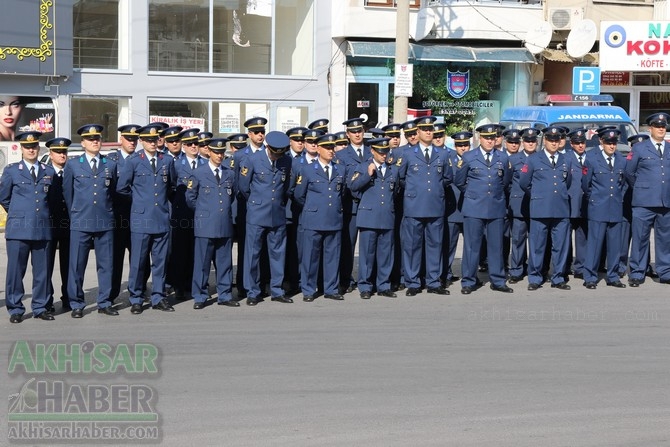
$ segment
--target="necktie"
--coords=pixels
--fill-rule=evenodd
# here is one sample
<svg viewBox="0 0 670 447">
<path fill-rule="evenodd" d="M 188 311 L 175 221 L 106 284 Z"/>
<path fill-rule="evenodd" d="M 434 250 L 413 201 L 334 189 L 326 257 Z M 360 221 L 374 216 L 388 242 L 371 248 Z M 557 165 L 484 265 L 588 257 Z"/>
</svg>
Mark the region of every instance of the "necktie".
<svg viewBox="0 0 670 447">
<path fill-rule="evenodd" d="M 196 162 L 194 159 L 192 162 L 192 169 L 195 169 L 196 167 Z"/>
<path fill-rule="evenodd" d="M 579 155 L 578 158 L 580 166 L 584 165 L 583 164 L 583 155 Z"/>
<path fill-rule="evenodd" d="M 490 166 L 491 162 L 490 163 L 490 158 L 491 154 L 488 152 L 484 155 L 486 155 L 486 162 L 487 166 Z"/>
<path fill-rule="evenodd" d="M 91 161 L 91 168 L 92 172 L 94 175 L 97 174 L 97 159 L 95 158 L 94 157 Z"/>
<path fill-rule="evenodd" d="M 661 157 L 663 157 L 662 144 L 660 143 L 658 143 L 656 144 L 658 152 Z"/>
<path fill-rule="evenodd" d="M 156 159 L 154 158 L 152 158 L 151 161 L 152 170 L 153 174 L 156 174 Z"/>
<path fill-rule="evenodd" d="M 357 151 L 359 160 L 362 160 L 362 153 L 360 148 L 358 148 Z"/>
<path fill-rule="evenodd" d="M 32 178 L 35 183 L 37 179 L 37 178 L 34 165 L 30 169 L 30 173 Z"/>
<path fill-rule="evenodd" d="M 309 163 L 312 164 L 316 162 L 316 159 L 311 159 L 313 160 Z"/>
<path fill-rule="evenodd" d="M 425 151 L 425 159 L 427 163 L 430 163 L 430 156 L 428 152 L 428 148 L 426 148 Z"/>
<path fill-rule="evenodd" d="M 272 168 L 273 173 L 276 169 L 276 161 L 272 160 L 271 162 Z"/>
<path fill-rule="evenodd" d="M 63 176 L 63 171 L 61 171 L 63 170 L 59 171 L 57 175 L 58 175 L 59 178 L 62 178 Z"/>
<path fill-rule="evenodd" d="M 611 156 L 610 156 L 607 157 L 607 162 L 611 171 L 612 167 L 613 169 L 612 158 Z"/>
<path fill-rule="evenodd" d="M 217 184 L 219 184 L 221 179 L 219 172 L 219 168 L 217 167 L 215 170 L 215 177 L 217 181 Z"/>
<path fill-rule="evenodd" d="M 555 155 L 551 155 L 550 157 L 552 165 L 552 167 L 555 167 L 556 166 Z"/>
<path fill-rule="evenodd" d="M 327 164 L 324 168 L 326 176 L 330 181 L 329 167 Z"/>
<path fill-rule="evenodd" d="M 380 165 L 378 169 L 379 169 L 379 173 L 382 178 L 384 177 L 385 169 L 384 165 L 382 165 L 384 164 Z"/>
</svg>

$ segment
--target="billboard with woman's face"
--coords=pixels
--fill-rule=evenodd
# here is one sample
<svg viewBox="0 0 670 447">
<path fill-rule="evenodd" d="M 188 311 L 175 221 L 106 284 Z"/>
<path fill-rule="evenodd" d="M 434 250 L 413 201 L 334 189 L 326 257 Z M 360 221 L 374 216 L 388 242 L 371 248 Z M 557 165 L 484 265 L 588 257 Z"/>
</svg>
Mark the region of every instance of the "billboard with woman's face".
<svg viewBox="0 0 670 447">
<path fill-rule="evenodd" d="M 55 119 L 55 111 L 52 98 L 48 97 L 35 97 L 4 95 L 0 95 L 0 141 L 16 141 L 16 135 L 29 130 L 36 130 L 42 132 L 43 134 L 40 140 L 45 141 L 54 137 Z"/>
</svg>

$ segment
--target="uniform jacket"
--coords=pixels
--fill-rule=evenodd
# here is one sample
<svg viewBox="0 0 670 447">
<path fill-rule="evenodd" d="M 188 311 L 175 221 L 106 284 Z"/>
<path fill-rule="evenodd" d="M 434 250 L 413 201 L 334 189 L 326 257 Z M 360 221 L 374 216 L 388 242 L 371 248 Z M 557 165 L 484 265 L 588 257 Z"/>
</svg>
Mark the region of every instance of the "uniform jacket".
<svg viewBox="0 0 670 447">
<path fill-rule="evenodd" d="M 335 156 L 339 161 L 347 166 L 347 171 L 351 174 L 359 165 L 368 160 L 371 156 L 371 150 L 369 146 L 363 145 L 361 152 L 363 157 L 362 159 L 359 158 L 357 152 L 350 143 L 347 147 L 335 153 Z M 349 190 L 347 190 L 343 199 L 343 208 L 345 213 L 357 214 L 359 198 L 351 195 Z"/>
<path fill-rule="evenodd" d="M 130 226 L 131 232 L 150 234 L 158 234 L 167 232 L 170 228 L 170 218 L 169 201 L 175 190 L 177 175 L 174 166 L 173 157 L 156 152 L 156 174 L 153 173 L 148 154 L 144 150 L 127 159 L 118 181 L 117 190 L 120 194 L 131 197 L 131 205 Z"/>
<path fill-rule="evenodd" d="M 521 172 L 529 156 L 535 156 L 535 153 L 527 154 L 525 151 L 521 150 L 514 155 L 509 156 L 509 162 L 512 168 L 513 173 L 508 196 L 510 213 L 513 217 L 526 219 L 530 217 L 530 198 L 529 193 L 522 189 L 519 183 Z"/>
<path fill-rule="evenodd" d="M 452 183 L 453 175 L 447 150 L 432 148 L 430 162 L 426 162 L 424 155 L 419 144 L 403 150 L 403 156 L 397 159 L 396 163 L 399 167 L 400 181 L 404 196 L 403 205 L 405 217 L 424 218 L 443 217 L 445 213 L 445 189 Z"/>
<path fill-rule="evenodd" d="M 392 164 L 387 164 L 383 178 L 378 169 L 371 177 L 368 173 L 369 164 L 373 162 L 372 157 L 364 163 L 360 163 L 355 169 L 348 182 L 348 188 L 360 199 L 356 221 L 358 228 L 385 229 L 390 230 L 394 228 L 395 217 L 394 204 L 394 197 L 399 191 L 399 180 L 398 167 Z"/>
<path fill-rule="evenodd" d="M 566 149 L 566 153 L 565 156 L 571 160 L 571 171 L 572 181 L 568 192 L 570 199 L 570 218 L 587 218 L 587 204 L 581 185 L 582 171 L 582 167 L 579 163 L 576 152 L 571 149 Z"/>
<path fill-rule="evenodd" d="M 448 222 L 463 223 L 463 217 L 462 211 L 463 201 L 463 192 L 453 183 L 447 187 L 445 196 L 446 200 L 445 212 Z M 451 163 L 452 174 L 455 176 L 458 163 L 460 160 L 456 151 L 450 151 L 449 155 Z"/>
<path fill-rule="evenodd" d="M 343 217 L 342 199 L 346 188 L 346 166 L 342 163 L 336 163 L 334 159 L 331 163 L 332 169 L 330 181 L 318 161 L 303 168 L 297 178 L 294 193 L 294 200 L 302 206 L 301 223 L 304 229 L 319 231 L 336 231 L 342 229 Z"/>
<path fill-rule="evenodd" d="M 633 189 L 632 198 L 632 206 L 647 207 L 670 207 L 670 181 L 666 180 L 670 177 L 670 144 L 664 142 L 663 157 L 661 158 L 654 143 L 649 139 L 634 145 L 628 155 L 625 171 L 626 179 Z"/>
<path fill-rule="evenodd" d="M 286 215 L 287 219 L 296 222 L 298 221 L 302 210 L 302 208 L 293 198 L 295 188 L 297 179 L 303 167 L 307 166 L 309 164 L 305 156 L 306 152 L 304 149 L 300 156 L 291 159 L 292 161 L 290 181 L 288 194 L 289 198 L 286 208 Z"/>
<path fill-rule="evenodd" d="M 99 155 L 100 160 L 97 166 L 97 173 L 93 174 L 90 164 L 85 155 L 81 155 L 80 157 L 68 160 L 65 166 L 63 176 L 63 195 L 69 211 L 70 219 L 70 229 L 85 232 L 95 232 L 113 230 L 115 226 L 114 205 L 117 182 L 117 164 L 103 155 Z"/>
<path fill-rule="evenodd" d="M 64 173 L 62 170 L 60 176 L 56 173 L 54 167 L 54 175 L 52 184 L 50 190 L 51 195 L 50 202 L 50 208 L 52 219 L 52 234 L 54 238 L 69 238 L 70 226 L 68 207 L 65 201 L 63 193 L 63 177 Z M 47 165 L 52 166 L 50 162 Z"/>
<path fill-rule="evenodd" d="M 238 185 L 240 192 L 247 202 L 247 222 L 258 226 L 274 228 L 279 226 L 286 225 L 286 207 L 289 191 L 292 160 L 289 156 L 285 155 L 276 160 L 274 171 L 266 150 L 262 150 L 255 153 L 244 160 L 241 165 Z"/>
<path fill-rule="evenodd" d="M 540 218 L 570 218 L 570 203 L 568 191 L 572 180 L 571 173 L 571 160 L 564 155 L 557 152 L 556 167 L 552 166 L 544 151 L 540 151 L 534 156 L 528 157 L 520 175 L 519 183 L 522 189 L 530 193 L 530 217 L 535 219 Z"/>
<path fill-rule="evenodd" d="M 193 219 L 193 210 L 187 204 L 185 196 L 188 182 L 193 173 L 191 160 L 184 154 L 175 160 L 175 169 L 177 176 L 177 181 L 175 191 L 171 203 L 171 218 L 173 227 L 183 228 L 188 227 Z M 196 164 L 196 169 L 202 165 L 207 164 L 206 160 L 199 156 L 195 158 Z"/>
<path fill-rule="evenodd" d="M 512 177 L 512 170 L 506 153 L 492 149 L 490 165 L 487 165 L 486 160 L 479 147 L 463 154 L 461 161 L 456 165 L 455 183 L 464 193 L 462 212 L 464 217 L 471 217 L 483 219 L 492 219 L 503 218 L 507 213 L 506 192 Z"/>
<path fill-rule="evenodd" d="M 623 218 L 623 208 L 624 194 L 626 187 L 625 175 L 626 159 L 616 150 L 614 154 L 613 169 L 610 168 L 600 149 L 588 151 L 583 169 L 583 175 L 581 179 L 581 186 L 588 204 L 587 213 L 589 220 L 604 222 L 621 222 Z"/>
<path fill-rule="evenodd" d="M 194 236 L 205 238 L 226 238 L 233 237 L 234 230 L 233 225 L 232 205 L 237 191 L 237 185 L 234 171 L 222 163 L 221 179 L 218 183 L 208 162 L 197 168 L 190 178 L 186 190 L 186 201 L 194 211 Z"/>
<path fill-rule="evenodd" d="M 117 229 L 121 224 L 125 229 L 129 224 L 131 202 L 130 197 L 115 192 L 114 211 L 117 221 Z M 107 154 L 107 159 L 116 162 L 117 170 L 117 178 L 119 178 L 124 169 L 125 163 L 128 158 L 136 156 L 137 152 L 130 154 L 124 158 L 122 154 L 122 150 L 118 150 Z"/>
<path fill-rule="evenodd" d="M 52 200 L 52 193 L 51 189 L 55 172 L 52 167 L 40 163 L 36 181 L 34 181 L 24 161 L 8 165 L 4 170 L 0 182 L 0 204 L 8 213 L 5 229 L 5 238 L 12 240 L 52 240 L 51 218 L 49 206 Z"/>
</svg>

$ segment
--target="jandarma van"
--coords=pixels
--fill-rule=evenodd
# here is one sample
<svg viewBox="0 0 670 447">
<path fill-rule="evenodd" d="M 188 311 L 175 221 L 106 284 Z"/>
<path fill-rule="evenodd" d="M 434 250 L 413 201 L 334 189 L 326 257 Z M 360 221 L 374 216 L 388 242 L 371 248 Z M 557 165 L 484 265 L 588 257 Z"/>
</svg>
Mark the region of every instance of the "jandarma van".
<svg viewBox="0 0 670 447">
<path fill-rule="evenodd" d="M 0 141 L 14 141 L 18 122 L 24 109 L 24 105 L 19 96 L 4 96 L 0 95 Z"/>
</svg>

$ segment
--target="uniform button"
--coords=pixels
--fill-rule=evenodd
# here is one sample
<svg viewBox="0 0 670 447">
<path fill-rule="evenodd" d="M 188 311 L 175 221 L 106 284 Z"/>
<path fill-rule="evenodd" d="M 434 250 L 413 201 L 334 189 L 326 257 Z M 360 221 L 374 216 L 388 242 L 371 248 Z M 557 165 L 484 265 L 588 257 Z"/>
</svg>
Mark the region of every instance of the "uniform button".
<svg viewBox="0 0 670 447">
<path fill-rule="evenodd" d="M 155 206 L 158 206 L 158 203 L 155 203 Z"/>
<path fill-rule="evenodd" d="M 384 205 L 384 202 L 382 200 L 381 205 Z"/>
<path fill-rule="evenodd" d="M 94 184 L 93 187 L 97 187 L 97 184 Z"/>
<path fill-rule="evenodd" d="M 93 204 L 97 204 L 97 201 L 93 201 Z"/>
<path fill-rule="evenodd" d="M 36 208 L 36 211 L 39 211 L 39 208 Z"/>
<path fill-rule="evenodd" d="M 97 192 L 94 192 L 93 194 L 94 196 L 97 195 Z"/>
</svg>

